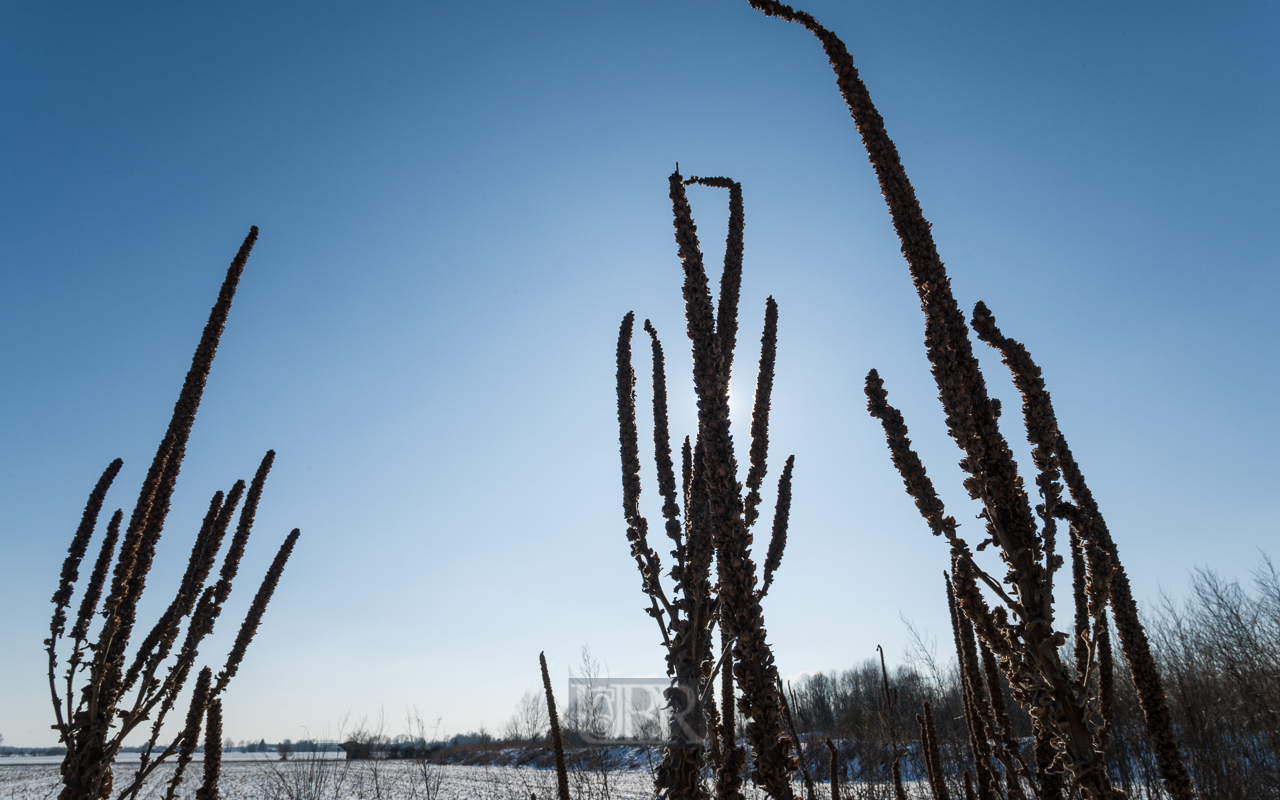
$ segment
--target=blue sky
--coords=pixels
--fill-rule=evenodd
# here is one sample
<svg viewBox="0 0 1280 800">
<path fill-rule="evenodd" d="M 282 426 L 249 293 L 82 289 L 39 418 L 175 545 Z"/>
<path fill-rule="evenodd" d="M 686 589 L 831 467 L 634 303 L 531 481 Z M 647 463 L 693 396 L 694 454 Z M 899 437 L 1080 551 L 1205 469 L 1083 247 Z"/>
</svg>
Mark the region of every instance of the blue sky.
<svg viewBox="0 0 1280 800">
<path fill-rule="evenodd" d="M 662 654 L 623 535 L 613 380 L 617 325 L 628 310 L 655 322 L 667 348 L 675 434 L 692 432 L 694 411 L 666 179 L 672 168 L 741 180 L 746 200 L 746 261 L 733 413 L 743 452 L 765 296 L 779 301 L 780 331 L 769 486 L 787 454 L 797 455 L 790 545 L 764 610 L 782 673 L 838 669 L 908 643 L 903 617 L 947 641 L 940 575 L 948 560 L 904 493 L 860 389 L 867 369 L 878 367 L 950 509 L 978 539 L 923 351 L 923 320 L 873 175 L 816 39 L 730 0 L 644 3 L 290 4 L 5 4 L 0 11 L 0 299 L 0 414 L 6 420 L 0 503 L 0 732 L 10 744 L 53 744 L 41 651 L 60 563 L 90 487 L 111 458 L 126 461 L 107 508 L 131 507 L 227 264 L 251 223 L 262 231 L 231 314 L 182 473 L 142 618 L 151 620 L 174 587 L 209 494 L 251 474 L 266 448 L 278 450 L 230 617 L 242 613 L 279 540 L 296 525 L 304 534 L 225 706 L 227 736 L 270 740 L 331 733 L 341 718 L 386 715 L 393 729 L 410 707 L 452 732 L 501 725 L 523 691 L 538 684 L 537 652 L 545 650 L 561 685 L 584 643 L 619 677 L 660 674 Z M 900 150 L 966 311 L 980 298 L 1042 364 L 1062 425 L 1106 515 L 1141 602 L 1180 593 L 1194 565 L 1241 577 L 1277 542 L 1276 297 L 1280 64 L 1274 45 L 1280 14 L 1273 4 L 812 3 L 804 6 L 845 39 Z M 727 211 L 723 191 L 690 189 L 708 263 L 719 263 Z M 981 353 L 1021 463 L 1029 463 L 1014 395 L 997 360 Z M 228 620 L 204 650 L 217 663 L 235 634 Z M 657 518 L 651 458 L 645 457 L 644 502 Z"/>
</svg>

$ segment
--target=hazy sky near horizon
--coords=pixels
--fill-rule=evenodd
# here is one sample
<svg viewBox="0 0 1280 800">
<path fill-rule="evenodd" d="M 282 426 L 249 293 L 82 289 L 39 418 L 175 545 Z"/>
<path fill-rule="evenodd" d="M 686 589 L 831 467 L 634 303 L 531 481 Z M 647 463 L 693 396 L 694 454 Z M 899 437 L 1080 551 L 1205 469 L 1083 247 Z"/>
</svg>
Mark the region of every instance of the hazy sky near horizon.
<svg viewBox="0 0 1280 800">
<path fill-rule="evenodd" d="M 695 414 L 666 178 L 678 160 L 685 174 L 730 175 L 745 187 L 746 257 L 732 407 L 740 461 L 744 461 L 765 297 L 780 303 L 769 488 L 788 454 L 797 456 L 790 543 L 764 612 L 782 674 L 849 668 L 884 645 L 892 659 L 907 647 L 907 619 L 948 648 L 941 574 L 949 560 L 906 496 L 861 391 L 866 371 L 878 368 L 963 536 L 980 540 L 925 359 L 922 316 L 871 169 L 818 42 L 800 27 L 764 17 L 741 0 L 656 3 L 4 4 L 0 9 L 0 298 L 0 410 L 5 426 L 0 506 L 0 730 L 7 744 L 53 745 L 42 645 L 61 562 L 93 481 L 114 457 L 126 463 L 104 510 L 131 509 L 227 265 L 251 224 L 261 228 L 210 377 L 141 617 L 148 624 L 171 596 L 210 494 L 251 473 L 268 447 L 278 452 L 233 600 L 201 660 L 218 666 L 276 546 L 295 525 L 303 535 L 225 704 L 227 737 L 272 740 L 333 734 L 340 719 L 385 716 L 393 733 L 409 708 L 451 732 L 500 727 L 523 691 L 539 684 L 537 654 L 545 649 L 560 688 L 584 644 L 618 677 L 662 674 L 662 652 L 623 533 L 614 379 L 617 325 L 628 310 L 655 322 L 667 350 L 674 435 L 692 433 Z M 1064 430 L 1100 502 L 1142 604 L 1180 595 L 1196 566 L 1244 578 L 1263 552 L 1277 553 L 1277 292 L 1280 141 L 1280 9 L 1270 3 L 852 3 L 823 1 L 803 5 L 847 42 L 917 190 L 964 310 L 981 298 L 1042 365 Z M 728 213 L 724 191 L 693 187 L 689 193 L 714 281 Z M 985 348 L 979 352 L 1021 464 L 1030 463 L 1008 374 Z M 655 530 L 659 517 L 646 423 L 641 434 L 645 509 Z M 647 352 L 636 339 L 642 421 L 649 397 Z"/>
</svg>

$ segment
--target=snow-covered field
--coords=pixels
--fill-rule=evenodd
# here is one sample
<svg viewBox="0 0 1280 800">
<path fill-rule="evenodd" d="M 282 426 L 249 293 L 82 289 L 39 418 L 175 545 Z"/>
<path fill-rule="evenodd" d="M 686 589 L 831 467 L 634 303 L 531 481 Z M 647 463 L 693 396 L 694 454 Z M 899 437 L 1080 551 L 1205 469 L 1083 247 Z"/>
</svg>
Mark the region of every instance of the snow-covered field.
<svg viewBox="0 0 1280 800">
<path fill-rule="evenodd" d="M 533 792 L 542 800 L 550 800 L 556 796 L 554 771 L 540 769 L 494 766 L 419 765 L 413 762 L 385 761 L 305 760 L 290 761 L 238 760 L 223 763 L 219 796 L 225 800 L 442 800 L 528 800 Z M 60 789 L 57 763 L 30 763 L 33 759 L 0 759 L 0 800 L 53 800 Z M 653 796 L 653 778 L 646 768 L 609 772 L 607 795 L 600 774 L 573 775 L 573 796 L 588 800 L 647 800 Z M 138 796 L 143 800 L 163 800 L 174 767 L 165 764 Z M 184 800 L 193 798 L 201 776 L 202 764 L 193 763 L 175 796 Z M 116 770 L 117 783 L 123 785 L 132 772 L 122 763 Z"/>
</svg>

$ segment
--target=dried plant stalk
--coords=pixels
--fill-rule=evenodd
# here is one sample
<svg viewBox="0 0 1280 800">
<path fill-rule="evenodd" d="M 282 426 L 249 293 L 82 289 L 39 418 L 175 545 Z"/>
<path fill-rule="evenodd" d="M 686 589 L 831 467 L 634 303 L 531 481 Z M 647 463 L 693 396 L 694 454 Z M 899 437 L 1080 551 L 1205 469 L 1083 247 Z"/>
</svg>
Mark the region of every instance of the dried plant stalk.
<svg viewBox="0 0 1280 800">
<path fill-rule="evenodd" d="M 1019 775 L 1025 776 L 1028 782 L 1034 786 L 1032 776 L 1022 754 L 1021 747 L 1014 734 L 995 656 L 980 639 L 978 643 L 994 723 L 991 728 L 993 743 L 993 753 L 1003 766 L 1006 786 L 1006 794 L 1009 800 L 1026 800 L 1019 779 Z"/>
<path fill-rule="evenodd" d="M 548 711 L 549 727 L 554 753 L 557 777 L 558 800 L 569 800 L 568 776 L 562 736 L 550 678 L 544 653 L 540 653 L 539 657 Z"/>
<path fill-rule="evenodd" d="M 839 782 L 840 778 L 839 752 L 829 737 L 825 742 L 830 754 L 830 768 L 831 800 L 840 800 Z"/>
<path fill-rule="evenodd" d="M 186 768 L 192 760 L 197 747 L 202 718 L 206 712 L 210 697 L 211 670 L 207 666 L 200 671 L 193 692 L 184 730 L 179 740 L 175 770 L 168 783 L 165 800 L 173 800 L 177 789 L 183 779 Z"/>
<path fill-rule="evenodd" d="M 703 706 L 703 663 L 709 659 L 711 604 L 708 577 L 711 551 L 706 532 L 699 526 L 690 529 L 687 540 L 680 522 L 669 443 L 663 351 L 655 328 L 646 320 L 645 327 L 651 338 L 653 357 L 655 454 L 667 534 L 675 543 L 673 576 L 676 580 L 675 603 L 668 599 L 661 582 L 661 560 L 647 542 L 647 521 L 639 510 L 640 487 L 638 441 L 630 344 L 634 315 L 629 313 L 621 326 L 618 344 L 618 394 L 624 504 L 632 553 L 642 574 L 642 586 L 651 603 L 648 611 L 659 624 L 667 652 L 667 669 L 673 684 L 667 695 L 672 711 L 667 743 L 656 777 L 656 786 L 669 797 L 702 800 L 707 795 L 700 774 L 705 763 L 706 715 Z"/>
<path fill-rule="evenodd" d="M 717 800 L 739 800 L 745 754 L 735 741 L 733 679 L 746 669 L 754 680 L 743 690 L 749 724 L 748 737 L 757 752 L 757 774 L 772 777 L 756 781 L 771 791 L 789 790 L 785 736 L 778 742 L 781 725 L 775 670 L 763 634 L 754 567 L 747 550 L 750 540 L 729 430 L 727 394 L 734 354 L 742 266 L 744 218 L 741 185 L 727 178 L 683 178 L 677 171 L 670 180 L 677 241 L 685 270 L 686 322 L 693 349 L 694 381 L 699 411 L 697 440 L 686 439 L 682 455 L 683 523 L 670 448 L 664 356 L 656 329 L 647 321 L 643 325 L 651 340 L 653 363 L 654 453 L 666 533 L 674 544 L 670 576 L 675 585 L 669 597 L 662 583 L 662 561 L 647 539 L 648 522 L 640 512 L 639 442 L 630 341 L 636 317 L 627 313 L 620 328 L 617 350 L 617 385 L 624 510 L 631 546 L 650 605 L 646 611 L 657 620 L 666 647 L 672 714 L 662 761 L 657 770 L 656 786 L 666 798 L 706 800 L 702 776 L 708 754 L 714 757 Z M 730 220 L 718 310 L 714 307 L 684 187 L 689 182 L 729 189 Z M 751 515 L 760 499 L 758 489 L 766 473 L 768 412 L 776 349 L 777 306 L 768 299 L 756 396 L 749 484 Z M 789 515 L 792 463 L 789 459 L 780 487 L 766 587 L 781 558 Z M 732 653 L 733 665 L 724 667 L 720 713 L 710 699 L 719 654 Z M 718 564 L 715 603 L 710 574 L 713 554 Z M 721 630 L 720 649 L 712 648 L 712 630 L 718 620 Z"/>
<path fill-rule="evenodd" d="M 222 747 L 221 700 L 216 700 L 209 704 L 205 733 L 203 782 L 196 794 L 196 800 L 218 800 L 218 787 L 220 774 Z"/>
<path fill-rule="evenodd" d="M 772 534 L 764 563 L 764 578 L 760 593 L 761 597 L 766 595 L 772 583 L 774 574 L 781 561 L 782 556 L 785 549 L 791 499 L 791 485 L 794 463 L 794 456 L 790 456 L 785 463 L 784 469 L 779 481 Z"/>
<path fill-rule="evenodd" d="M 1061 772 L 1055 765 L 1056 754 L 1054 748 L 1052 735 L 1044 724 L 1038 721 L 1033 721 L 1034 743 L 1034 752 L 1037 770 L 1036 774 L 1038 790 L 1037 796 L 1038 800 L 1061 800 L 1062 794 Z"/>
<path fill-rule="evenodd" d="M 1098 656 L 1098 663 L 1100 712 L 1103 722 L 1103 728 L 1101 734 L 1102 742 L 1105 748 L 1110 738 L 1114 716 L 1114 669 L 1109 620 L 1105 611 L 1095 625 Z"/>
<path fill-rule="evenodd" d="M 1046 726 L 1063 767 L 1086 797 L 1122 797 L 1108 779 L 1097 722 L 1092 718 L 1085 684 L 1066 675 L 1056 650 L 1066 637 L 1053 630 L 1052 582 L 1062 559 L 1054 554 L 1054 519 L 1067 516 L 1078 526 L 1091 562 L 1090 602 L 1095 631 L 1089 649 L 1097 651 L 1096 621 L 1107 601 L 1113 605 L 1125 653 L 1130 665 L 1166 787 L 1177 800 L 1191 800 L 1191 782 L 1179 755 L 1162 688 L 1113 543 L 1059 431 L 1039 373 L 1020 346 L 1002 339 L 981 303 L 975 311 L 974 326 L 980 337 L 1000 350 L 1024 398 L 1024 416 L 1043 503 L 1035 509 L 1045 524 L 1040 530 L 1008 447 L 996 424 L 1000 405 L 989 397 L 968 334 L 930 230 L 894 147 L 843 42 L 810 15 L 773 0 L 750 0 L 752 6 L 767 14 L 800 23 L 821 40 L 878 179 L 925 313 L 927 352 L 944 407 L 949 432 L 964 453 L 965 486 L 972 498 L 981 502 L 989 541 L 996 543 L 1009 570 L 1005 580 L 1016 599 L 976 566 L 966 546 L 955 537 L 953 520 L 945 516 L 918 463 L 909 464 L 905 425 L 885 400 L 882 384 L 874 371 L 867 378 L 869 409 L 882 423 L 905 483 L 935 533 L 944 533 L 952 543 L 959 605 L 998 658 L 1016 694 Z M 987 610 L 976 584 L 980 578 L 1018 619 L 1015 625 Z M 1060 501 L 1060 475 L 1075 505 Z"/>
<path fill-rule="evenodd" d="M 895 757 L 892 763 L 892 776 L 895 800 L 908 800 L 904 785 L 903 784 L 899 759 Z"/>
<path fill-rule="evenodd" d="M 669 178 L 677 245 L 685 273 L 684 293 L 688 334 L 693 346 L 694 384 L 698 399 L 698 446 L 703 450 L 705 463 L 700 482 L 695 474 L 695 484 L 705 495 L 717 560 L 719 620 L 733 638 L 733 675 L 742 693 L 741 709 L 747 717 L 746 736 L 755 756 L 753 780 L 776 800 L 791 800 L 790 772 L 795 768 L 789 755 L 790 745 L 783 731 L 777 671 L 765 634 L 759 596 L 755 590 L 756 568 L 749 549 L 750 540 L 743 515 L 743 502 L 729 426 L 728 392 L 731 355 L 724 352 L 722 339 L 716 329 L 709 288 L 691 212 L 678 171 Z M 736 316 L 725 311 L 726 304 L 737 305 L 736 294 L 722 290 L 720 319 Z"/>
<path fill-rule="evenodd" d="M 149 574 L 196 413 L 237 286 L 258 232 L 253 227 L 231 264 L 203 332 L 164 437 L 144 481 L 137 503 L 121 538 L 123 511 L 117 510 L 110 521 L 73 628 L 64 678 L 65 701 L 58 691 L 57 650 L 65 625 L 65 613 L 107 489 L 122 463 L 114 461 L 94 488 L 63 568 L 47 646 L 55 727 L 67 749 L 62 766 L 61 800 L 106 800 L 115 789 L 112 762 L 126 737 L 144 722 L 152 724 L 135 777 L 119 793 L 119 798 L 135 798 L 146 780 L 163 761 L 176 754 L 179 764 L 168 791 L 171 797 L 196 746 L 203 717 L 225 687 L 225 679 L 211 686 L 212 672 L 207 666 L 200 671 L 186 723 L 176 739 L 152 758 L 163 724 L 195 665 L 200 642 L 209 635 L 228 595 L 247 540 L 263 478 L 274 454 L 269 452 L 255 482 L 230 551 L 223 558 L 222 577 L 216 586 L 206 585 L 244 485 L 241 481 L 226 495 L 215 493 L 193 545 L 188 565 L 175 596 L 125 666 L 139 602 Z M 286 551 L 269 573 L 250 616 L 259 621 L 287 557 Z M 253 632 L 245 631 L 223 670 L 233 673 Z M 93 617 L 99 610 L 104 620 L 92 645 L 88 640 Z M 186 621 L 186 633 L 175 658 L 170 659 Z M 109 569 L 113 575 L 107 597 L 102 597 Z M 206 792 L 216 797 L 216 773 Z M 286 542 L 289 549 L 297 537 L 296 529 Z"/>
<path fill-rule="evenodd" d="M 994 800 L 995 794 L 985 722 L 978 709 L 979 702 L 976 697 L 974 683 L 979 681 L 971 652 L 974 648 L 972 628 L 963 614 L 959 613 L 950 581 L 947 579 L 946 588 L 960 675 L 960 690 L 972 763 L 973 762 L 979 800 Z"/>
<path fill-rule="evenodd" d="M 736 704 L 732 666 L 723 666 L 721 673 L 721 723 L 719 732 L 721 760 L 716 766 L 715 789 L 716 800 L 743 800 L 742 785 L 742 770 L 746 763 L 746 750 L 737 744 L 735 713 Z M 733 640 L 726 626 L 721 625 L 721 647 L 727 651 L 731 648 Z"/>
<path fill-rule="evenodd" d="M 1042 474 L 1039 483 L 1048 485 L 1060 473 L 1072 500 L 1050 504 L 1051 495 L 1046 495 L 1046 506 L 1037 509 L 1045 517 L 1048 530 L 1053 516 L 1067 519 L 1083 547 L 1087 572 L 1085 591 L 1092 628 L 1088 663 L 1097 664 L 1103 659 L 1103 641 L 1107 638 L 1106 608 L 1109 603 L 1115 615 L 1121 641 L 1165 788 L 1177 800 L 1193 800 L 1193 783 L 1181 757 L 1164 689 L 1123 567 L 1110 533 L 1064 436 L 1060 433 L 1049 392 L 1045 388 L 1040 370 L 1022 344 L 1002 335 L 990 310 L 980 301 L 975 308 L 972 326 L 981 340 L 998 350 L 1023 398 L 1028 437 Z M 1095 727 L 1100 746 L 1105 743 L 1105 727 Z M 1097 693 L 1110 695 L 1111 689 L 1098 686 Z M 1109 701 L 1100 697 L 1100 706 L 1109 709 Z M 1080 679 L 1088 683 L 1088 669 Z M 1110 711 L 1103 711 L 1104 721 Z"/>
<path fill-rule="evenodd" d="M 787 732 L 789 733 L 794 746 L 794 751 L 806 793 L 806 800 L 816 800 L 816 788 L 806 764 L 803 751 L 803 744 L 798 734 L 794 720 L 791 713 L 791 707 L 794 703 L 794 694 L 789 703 L 779 678 L 778 689 L 779 695 L 782 699 L 782 710 Z"/>
<path fill-rule="evenodd" d="M 926 764 L 926 770 L 933 800 L 950 800 L 949 793 L 942 766 L 941 755 L 936 727 L 931 705 L 927 700 L 923 702 L 923 715 L 917 715 L 917 720 L 920 726 L 922 746 Z"/>
</svg>

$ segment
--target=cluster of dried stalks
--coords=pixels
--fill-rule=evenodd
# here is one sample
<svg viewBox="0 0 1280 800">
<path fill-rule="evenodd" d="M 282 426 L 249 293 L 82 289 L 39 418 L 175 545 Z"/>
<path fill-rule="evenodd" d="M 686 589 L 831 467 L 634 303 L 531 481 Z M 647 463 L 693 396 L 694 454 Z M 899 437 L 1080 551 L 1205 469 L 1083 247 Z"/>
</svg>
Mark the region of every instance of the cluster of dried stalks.
<svg viewBox="0 0 1280 800">
<path fill-rule="evenodd" d="M 640 509 L 640 452 L 631 346 L 635 317 L 624 317 L 617 345 L 617 392 L 626 534 L 666 650 L 670 723 L 655 787 L 674 800 L 741 800 L 749 747 L 751 780 L 776 800 L 791 800 L 797 770 L 809 800 L 816 798 L 815 776 L 830 775 L 832 799 L 863 795 L 860 782 L 840 784 L 852 762 L 898 800 L 907 798 L 902 769 L 913 748 L 900 738 L 903 714 L 913 713 L 920 738 L 915 757 L 934 800 L 960 793 L 983 800 L 1123 799 L 1106 752 L 1117 732 L 1117 705 L 1132 696 L 1164 791 L 1177 800 L 1194 797 L 1164 685 L 1112 537 L 1055 418 L 1040 370 L 1022 345 L 1004 335 L 981 302 L 968 322 L 960 310 L 915 193 L 844 43 L 807 14 L 772 0 L 749 0 L 765 14 L 800 23 L 821 41 L 876 173 L 924 312 L 926 347 L 950 434 L 963 453 L 964 489 L 981 507 L 986 537 L 975 550 L 994 544 L 1007 570 L 999 577 L 984 571 L 944 508 L 876 371 L 865 379 L 869 413 L 883 424 L 892 459 L 931 530 L 950 545 L 953 566 L 946 582 L 958 665 L 954 714 L 963 720 L 965 747 L 947 749 L 954 729 L 927 698 L 909 713 L 881 658 L 872 718 L 885 745 L 874 758 L 848 753 L 826 738 L 827 765 L 809 764 L 799 734 L 820 704 L 786 697 L 767 638 L 761 605 L 786 546 L 794 457 L 788 458 L 779 478 L 770 544 L 760 569 L 751 550 L 768 460 L 768 427 L 777 337 L 778 305 L 766 300 L 745 483 L 740 483 L 727 401 L 737 340 L 744 237 L 743 187 L 728 178 L 669 177 L 698 412 L 696 432 L 684 438 L 677 481 L 669 431 L 664 353 L 656 329 L 645 320 L 652 356 L 654 456 L 665 534 L 672 546 L 666 573 Z M 236 286 L 258 231 L 254 228 L 231 265 L 170 422 L 127 526 L 119 509 L 108 524 L 66 645 L 69 602 L 109 487 L 122 465 L 113 461 L 94 489 L 62 570 L 47 647 L 56 728 L 67 747 L 61 799 L 107 800 L 116 789 L 110 764 L 126 736 L 147 722 L 151 729 L 139 770 L 117 797 L 133 799 L 159 764 L 176 755 L 171 799 L 205 729 L 203 800 L 217 798 L 222 694 L 235 674 L 299 534 L 295 528 L 277 553 L 220 672 L 198 671 L 184 727 L 164 748 L 160 734 L 232 589 L 274 453 L 268 452 L 247 490 L 243 481 L 213 496 L 177 594 L 130 657 L 136 615 L 202 393 Z M 1179 690 L 1191 695 L 1208 674 L 1226 675 L 1231 699 L 1250 707 L 1240 747 L 1280 762 L 1274 652 L 1264 659 L 1253 628 L 1206 600 L 1200 611 L 1233 636 L 1229 651 L 1185 633 L 1181 616 L 1160 630 Z M 1023 398 L 1023 419 L 1034 462 L 1038 501 L 1033 503 L 998 424 L 1001 408 L 988 394 L 969 332 L 999 352 Z M 730 215 L 718 300 L 713 298 L 685 188 L 691 183 L 728 190 Z M 1066 523 L 1074 610 L 1067 625 L 1059 624 L 1054 603 L 1055 579 L 1065 563 L 1058 538 L 1058 523 Z M 545 659 L 541 662 L 561 800 L 570 798 L 563 740 Z M 240 515 L 216 581 L 209 580 L 238 506 Z M 1202 730 L 1184 698 L 1183 732 Z M 1110 631 L 1114 621 L 1123 659 L 1113 659 Z M 1222 782 L 1231 776 L 1203 765 L 1196 771 Z M 948 767 L 965 750 L 960 783 Z M 70 649 L 59 674 L 59 646 Z M 90 642 L 95 613 L 104 619 Z"/>
<path fill-rule="evenodd" d="M 1171 712 L 1189 769 L 1196 778 L 1196 795 L 1204 800 L 1269 800 L 1280 796 L 1280 754 L 1276 714 L 1280 699 L 1280 577 L 1265 557 L 1250 586 L 1224 581 L 1208 571 L 1193 574 L 1190 597 L 1180 605 L 1168 601 L 1143 613 L 1158 666 L 1165 679 Z M 788 694 L 809 769 L 815 782 L 830 779 L 828 740 L 834 741 L 842 762 L 837 774 L 843 796 L 882 800 L 895 796 L 891 763 L 900 757 L 904 779 L 914 781 L 932 797 L 964 797 L 964 775 L 968 773 L 976 795 L 974 742 L 970 732 L 973 674 L 965 675 L 963 636 L 952 636 L 951 665 L 940 664 L 934 648 L 918 637 L 912 662 L 887 673 L 899 701 L 887 717 L 883 714 L 884 672 L 879 661 L 869 660 L 853 670 L 804 677 Z M 1168 798 L 1133 684 L 1126 670 L 1116 670 L 1105 753 L 1112 781 L 1131 797 Z M 1021 758 L 1032 759 L 1033 722 L 997 669 L 994 678 L 983 665 L 980 690 L 989 692 L 999 734 L 1005 726 L 998 709 L 1005 708 L 1015 745 L 1026 749 Z M 915 742 L 894 741 L 891 725 L 903 731 L 914 723 Z M 1000 740 L 988 739 L 996 771 L 1001 774 Z M 1071 796 L 1072 786 L 1059 786 L 1059 796 Z M 1065 648 L 1064 659 L 1074 661 L 1073 648 Z M 1035 794 L 1049 794 L 1042 786 Z"/>
<path fill-rule="evenodd" d="M 70 634 L 66 635 L 67 614 L 107 491 L 123 464 L 119 459 L 111 463 L 93 490 L 63 566 L 46 647 L 51 698 L 60 740 L 66 746 L 60 800 L 105 800 L 113 794 L 133 800 L 158 766 L 176 755 L 176 767 L 165 796 L 172 800 L 205 730 L 203 780 L 197 796 L 204 800 L 216 800 L 221 750 L 221 695 L 237 672 L 300 532 L 296 528 L 287 536 L 263 580 L 219 673 L 206 666 L 197 673 L 184 725 L 167 745 L 159 744 L 165 722 L 195 669 L 201 643 L 211 632 L 229 596 L 251 532 L 260 496 L 275 453 L 268 450 L 246 492 L 244 480 L 215 493 L 193 544 L 188 566 L 172 601 L 130 656 L 131 638 L 138 620 L 136 614 L 161 536 L 195 416 L 237 286 L 258 232 L 253 227 L 229 268 L 197 348 L 167 430 L 146 477 L 130 519 L 121 536 L 123 512 L 117 509 L 107 525 Z M 121 788 L 115 786 L 112 763 L 127 736 L 149 723 L 150 729 L 136 774 Z M 241 513 L 215 582 L 210 578 L 238 505 Z M 59 647 L 66 649 L 65 670 L 59 672 Z"/>
<path fill-rule="evenodd" d="M 1023 346 L 1003 334 L 982 302 L 968 324 L 951 293 L 949 280 L 906 172 L 843 42 L 808 14 L 772 0 L 749 0 L 765 14 L 800 23 L 821 41 L 876 173 L 924 312 L 926 348 L 951 436 L 963 452 L 964 488 L 982 507 L 986 538 L 976 549 L 994 544 L 1007 570 L 1001 578 L 982 570 L 938 496 L 876 371 L 866 377 L 867 410 L 883 424 L 893 461 L 932 532 L 947 539 L 953 556 L 947 590 L 961 675 L 960 693 L 973 769 L 964 778 L 965 794 L 984 800 L 1064 797 L 1123 798 L 1109 774 L 1105 752 L 1114 706 L 1114 673 L 1109 634 L 1112 614 L 1166 791 L 1177 800 L 1193 797 L 1191 778 L 1181 758 L 1164 688 L 1113 540 L 1055 418 L 1040 371 Z M 808 797 L 815 795 L 809 770 L 792 756 L 796 736 L 765 636 L 760 604 L 785 540 L 791 461 L 783 475 L 775 533 L 759 589 L 750 544 L 767 450 L 768 411 L 776 340 L 776 306 L 769 300 L 752 427 L 751 463 L 743 496 L 729 426 L 727 394 L 735 346 L 743 245 L 742 188 L 726 178 L 683 180 L 677 171 L 670 179 L 677 243 L 684 268 L 687 332 L 692 344 L 699 429 L 683 446 L 683 521 L 669 443 L 663 354 L 655 329 L 646 321 L 653 351 L 654 453 L 666 533 L 673 542 L 670 597 L 662 584 L 662 562 L 648 541 L 648 522 L 639 512 L 639 452 L 630 346 L 634 317 L 623 320 L 618 347 L 618 394 L 624 509 L 633 556 L 666 646 L 673 722 L 656 788 L 666 797 L 699 800 L 708 794 L 700 773 L 708 760 L 715 772 L 714 794 L 723 800 L 739 796 L 739 750 L 729 713 L 718 716 L 710 690 L 719 660 L 711 632 L 720 625 L 722 649 L 733 651 L 721 702 L 724 709 L 739 691 L 756 784 L 780 800 L 791 800 L 791 774 L 799 767 Z M 1033 457 L 1039 501 L 1033 505 L 998 423 L 1000 405 L 989 395 L 969 337 L 970 324 L 979 338 L 999 352 L 1023 398 L 1023 418 Z M 730 191 L 729 232 L 718 309 L 713 302 L 684 187 L 688 182 L 723 187 Z M 1054 607 L 1054 577 L 1065 562 L 1056 537 L 1059 521 L 1067 524 L 1075 610 L 1067 631 L 1059 630 Z M 950 796 L 940 773 L 936 723 L 927 704 L 918 718 L 934 800 Z M 888 762 L 895 796 L 905 800 L 893 710 L 899 700 L 882 668 L 881 715 L 888 723 L 893 752 Z M 1025 752 L 1011 722 L 1005 688 L 1034 721 L 1035 752 Z"/>
<path fill-rule="evenodd" d="M 742 272 L 744 216 L 741 185 L 726 178 L 683 178 L 677 169 L 669 181 L 678 253 L 683 264 L 687 331 L 692 347 L 698 413 L 696 435 L 685 438 L 682 450 L 682 497 L 678 497 L 670 446 L 664 356 L 655 328 L 644 322 L 652 344 L 654 447 L 666 534 L 671 541 L 670 597 L 662 582 L 662 561 L 648 541 L 648 522 L 639 510 L 640 463 L 631 348 L 634 315 L 627 313 L 619 332 L 617 387 L 627 537 L 666 650 L 670 713 L 668 742 L 655 785 L 666 797 L 701 800 L 709 795 L 702 776 L 707 764 L 714 771 L 716 800 L 740 799 L 745 756 L 735 728 L 735 704 L 746 720 L 745 738 L 753 753 L 751 778 L 776 798 L 791 798 L 790 774 L 794 769 L 793 743 L 784 726 L 784 708 L 777 671 L 766 636 L 761 606 L 785 547 L 794 460 L 789 457 L 780 477 L 771 540 L 761 574 L 752 557 L 751 544 L 767 468 L 769 407 L 773 382 L 778 312 L 773 298 L 767 299 L 751 430 L 750 463 L 745 486 L 737 481 L 738 468 L 730 426 L 728 395 L 737 336 L 737 311 Z M 692 183 L 729 190 L 729 227 L 718 304 L 714 303 L 685 187 Z M 721 699 L 717 706 L 714 688 L 721 672 Z"/>
</svg>

